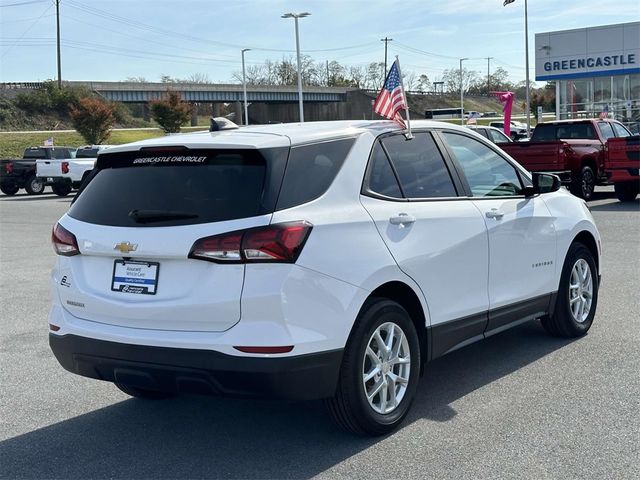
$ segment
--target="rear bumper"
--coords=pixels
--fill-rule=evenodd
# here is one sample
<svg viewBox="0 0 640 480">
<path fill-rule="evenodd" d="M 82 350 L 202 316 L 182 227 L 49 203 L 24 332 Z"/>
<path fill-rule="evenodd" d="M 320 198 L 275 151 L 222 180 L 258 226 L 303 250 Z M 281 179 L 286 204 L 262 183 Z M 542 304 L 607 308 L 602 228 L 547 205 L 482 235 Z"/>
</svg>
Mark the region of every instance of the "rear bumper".
<svg viewBox="0 0 640 480">
<path fill-rule="evenodd" d="M 152 390 L 216 395 L 297 400 L 308 400 L 333 397 L 336 387 L 343 353 L 342 349 L 303 355 L 277 358 L 271 357 L 238 357 L 208 350 L 147 346 L 104 341 L 73 335 L 63 335 L 49 334 L 50 346 L 59 363 L 70 372 L 90 378 L 123 383 Z"/>
<path fill-rule="evenodd" d="M 44 176 L 42 177 L 38 177 L 43 183 L 45 186 L 62 185 L 66 184 L 71 185 L 71 179 L 63 177 L 48 177 Z"/>
</svg>

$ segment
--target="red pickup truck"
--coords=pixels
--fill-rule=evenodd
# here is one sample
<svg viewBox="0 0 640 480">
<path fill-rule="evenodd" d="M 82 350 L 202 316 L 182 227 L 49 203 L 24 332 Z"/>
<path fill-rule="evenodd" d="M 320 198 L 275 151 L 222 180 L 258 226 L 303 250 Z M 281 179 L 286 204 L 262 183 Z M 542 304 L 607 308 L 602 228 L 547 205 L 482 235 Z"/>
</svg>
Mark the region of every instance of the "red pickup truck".
<svg viewBox="0 0 640 480">
<path fill-rule="evenodd" d="M 592 197 L 595 186 L 609 184 L 613 181 L 607 173 L 607 160 L 609 152 L 608 140 L 631 136 L 630 132 L 618 121 L 606 119 L 585 119 L 583 120 L 567 120 L 541 123 L 536 126 L 530 141 L 500 144 L 500 147 L 530 171 L 555 173 L 566 183 L 573 194 L 588 200 Z M 625 141 L 616 144 L 616 156 L 625 156 L 632 146 Z"/>
<path fill-rule="evenodd" d="M 616 195 L 620 201 L 634 201 L 637 196 L 640 192 L 640 136 L 633 136 L 624 138 L 613 138 L 608 140 L 607 145 L 607 154 L 605 160 L 605 172 L 609 181 L 614 184 Z"/>
</svg>

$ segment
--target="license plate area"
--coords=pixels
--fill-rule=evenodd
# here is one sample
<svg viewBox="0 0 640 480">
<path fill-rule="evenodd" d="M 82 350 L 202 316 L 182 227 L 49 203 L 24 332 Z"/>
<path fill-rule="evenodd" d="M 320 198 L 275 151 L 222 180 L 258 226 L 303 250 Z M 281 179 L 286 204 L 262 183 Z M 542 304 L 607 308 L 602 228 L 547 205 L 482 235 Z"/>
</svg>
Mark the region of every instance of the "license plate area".
<svg viewBox="0 0 640 480">
<path fill-rule="evenodd" d="M 157 262 L 148 262 L 121 260 L 115 260 L 113 270 L 111 290 L 119 292 L 137 294 L 155 295 L 157 290 L 158 273 L 160 264 Z"/>
</svg>

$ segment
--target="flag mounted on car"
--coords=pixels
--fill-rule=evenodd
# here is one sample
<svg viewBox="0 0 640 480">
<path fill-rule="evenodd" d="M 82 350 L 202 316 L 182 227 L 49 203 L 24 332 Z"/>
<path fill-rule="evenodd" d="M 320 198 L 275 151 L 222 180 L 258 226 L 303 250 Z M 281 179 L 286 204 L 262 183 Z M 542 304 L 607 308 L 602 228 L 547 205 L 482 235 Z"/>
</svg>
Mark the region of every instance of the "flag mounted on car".
<svg viewBox="0 0 640 480">
<path fill-rule="evenodd" d="M 467 121 L 467 125 L 473 125 L 477 124 L 477 119 L 480 116 L 478 112 L 472 112 L 469 116 Z"/>
<path fill-rule="evenodd" d="M 385 80 L 384 84 L 375 101 L 373 108 L 375 113 L 386 118 L 393 120 L 403 128 L 408 128 L 410 136 L 410 126 L 408 127 L 409 117 L 409 113 L 399 65 L 399 61 L 396 56 L 396 59 L 392 65 Z M 406 110 L 407 120 L 407 125 L 400 113 L 402 110 Z"/>
<path fill-rule="evenodd" d="M 54 146 L 54 141 L 53 137 L 50 137 L 44 141 L 44 146 L 46 147 L 50 147 Z"/>
</svg>

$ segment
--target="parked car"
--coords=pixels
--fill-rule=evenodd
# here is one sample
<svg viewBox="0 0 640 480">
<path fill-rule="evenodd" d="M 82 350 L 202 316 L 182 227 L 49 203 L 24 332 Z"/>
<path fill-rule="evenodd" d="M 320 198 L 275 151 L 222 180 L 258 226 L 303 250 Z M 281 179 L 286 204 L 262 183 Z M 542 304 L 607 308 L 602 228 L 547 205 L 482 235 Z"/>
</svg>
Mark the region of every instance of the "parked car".
<svg viewBox="0 0 640 480">
<path fill-rule="evenodd" d="M 517 141 L 521 139 L 527 138 L 527 130 L 526 125 L 519 122 L 511 121 L 510 124 L 510 136 L 513 141 Z M 504 121 L 494 121 L 489 123 L 489 126 L 496 128 L 504 132 Z"/>
<path fill-rule="evenodd" d="M 52 240 L 57 259 L 51 278 L 53 297 L 48 320 L 52 352 L 64 368 L 77 374 L 110 382 L 134 397 L 157 399 L 184 392 L 307 400 L 324 398 L 337 424 L 358 434 L 380 435 L 397 427 L 410 409 L 424 363 L 528 320 L 541 319 L 543 327 L 554 336 L 577 337 L 589 331 L 596 311 L 600 273 L 600 235 L 584 202 L 561 189 L 557 176 L 529 173 L 496 146 L 464 127 L 429 121 L 414 121 L 412 140 L 391 121 L 343 121 L 254 126 L 232 131 L 194 133 L 153 139 L 117 147 L 100 154 L 93 174 L 53 229 Z"/>
<path fill-rule="evenodd" d="M 503 143 L 509 143 L 513 141 L 512 139 L 503 133 L 500 129 L 493 127 L 480 125 L 476 126 L 472 125 L 468 125 L 467 127 L 475 131 L 486 138 L 487 138 L 494 143 L 498 144 Z"/>
<path fill-rule="evenodd" d="M 74 189 L 80 188 L 81 184 L 88 176 L 94 167 L 97 156 L 99 152 L 105 150 L 110 145 L 91 145 L 77 148 L 74 159 L 65 159 L 37 160 L 36 165 L 36 177 L 45 185 L 51 186 L 54 193 L 60 196 L 66 196 Z"/>
<path fill-rule="evenodd" d="M 45 184 L 37 178 L 36 171 L 36 163 L 37 159 L 69 159 L 73 157 L 76 149 L 71 147 L 32 147 L 25 149 L 22 159 L 6 159 L 0 160 L 0 191 L 6 195 L 15 195 L 22 187 L 31 195 L 44 193 Z"/>
<path fill-rule="evenodd" d="M 556 173 L 567 184 L 573 194 L 587 200 L 591 199 L 596 185 L 603 185 L 611 183 L 605 171 L 605 163 L 607 155 L 607 139 L 630 136 L 630 132 L 618 121 L 606 119 L 584 119 L 582 120 L 565 120 L 538 124 L 535 128 L 530 141 L 501 145 L 502 148 L 522 165 L 531 171 Z"/>
</svg>

